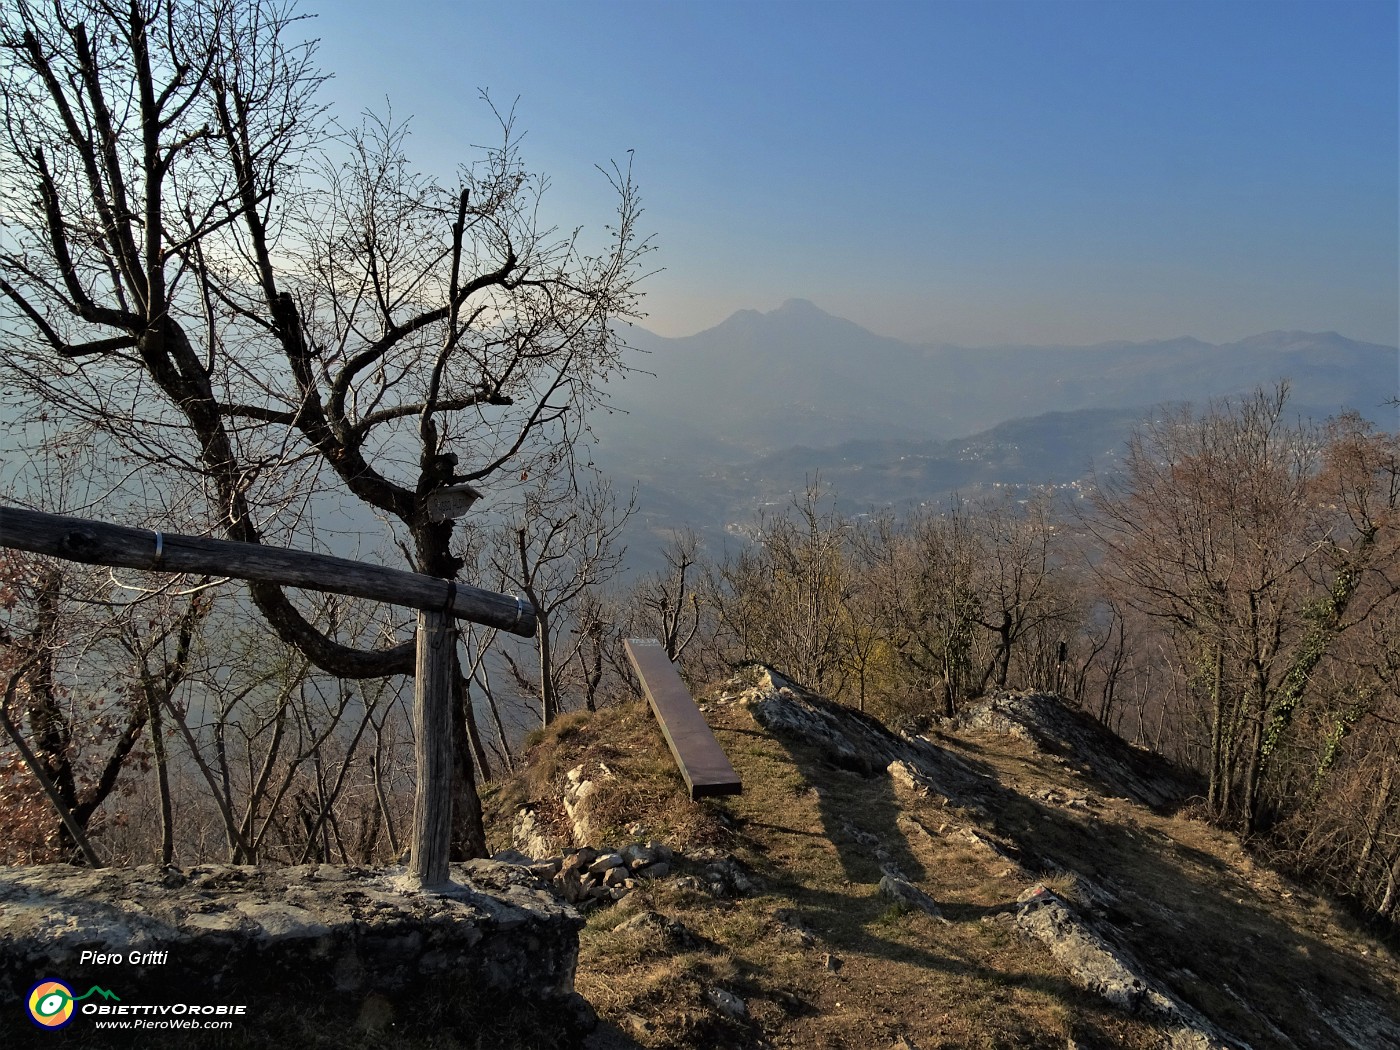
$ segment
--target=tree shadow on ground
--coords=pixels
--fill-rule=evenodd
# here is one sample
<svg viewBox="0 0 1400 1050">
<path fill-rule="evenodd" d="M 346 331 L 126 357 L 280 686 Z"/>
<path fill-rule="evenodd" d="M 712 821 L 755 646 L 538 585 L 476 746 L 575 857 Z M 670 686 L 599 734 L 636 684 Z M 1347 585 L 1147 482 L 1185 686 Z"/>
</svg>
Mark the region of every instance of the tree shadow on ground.
<svg viewBox="0 0 1400 1050">
<path fill-rule="evenodd" d="M 903 754 L 929 775 L 931 783 L 1033 877 L 1067 877 L 1075 906 L 1147 967 L 1153 978 L 1228 1032 L 1257 1046 L 1288 1045 L 1318 1050 L 1344 1045 L 1364 1014 L 1375 1046 L 1400 1045 L 1390 1033 L 1400 1033 L 1393 988 L 1355 955 L 1333 946 L 1330 933 L 1288 920 L 1288 904 L 1254 885 L 1247 870 L 1163 827 L 1171 819 L 1144 806 L 1116 810 L 1101 803 L 1073 809 L 1031 797 L 1005 783 L 1013 765 L 1028 766 L 1027 745 L 994 737 L 964 748 L 960 741 L 903 740 L 847 709 L 802 694 L 800 703 L 824 708 L 858 738 L 859 749 L 843 745 L 827 731 L 804 733 L 775 723 L 768 729 L 817 798 L 820 824 L 837 852 L 845 878 L 852 884 L 876 884 L 891 860 L 912 882 L 938 881 L 912 847 L 893 779 L 885 767 L 892 755 Z M 970 977 L 1050 992 L 1072 1006 L 1083 1006 L 1085 992 L 1064 979 L 1029 973 L 992 971 L 977 963 L 909 945 L 880 932 L 881 919 L 895 904 L 872 895 L 854 905 L 851 897 L 775 871 L 771 876 L 834 947 Z M 1010 901 L 990 905 L 941 903 L 945 919 L 969 923 L 1013 907 Z M 1041 772 L 1064 788 L 1115 790 L 1048 761 Z M 804 829 L 780 828 L 769 815 L 752 829 L 802 836 Z"/>
</svg>

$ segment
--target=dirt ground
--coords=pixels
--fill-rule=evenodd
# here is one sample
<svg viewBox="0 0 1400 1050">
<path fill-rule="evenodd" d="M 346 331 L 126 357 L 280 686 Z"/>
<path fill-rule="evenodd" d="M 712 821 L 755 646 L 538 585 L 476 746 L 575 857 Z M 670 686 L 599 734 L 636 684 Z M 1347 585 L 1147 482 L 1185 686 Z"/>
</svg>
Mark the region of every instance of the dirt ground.
<svg viewBox="0 0 1400 1050">
<path fill-rule="evenodd" d="M 566 823 L 555 792 L 565 771 L 581 766 L 600 786 L 594 820 L 614 846 L 648 837 L 666 841 L 682 853 L 671 877 L 643 883 L 619 904 L 592 910 L 582 936 L 577 986 L 603 1020 L 592 1047 L 987 1048 L 1106 1049 L 1162 1047 L 1171 1034 L 1161 1022 L 1127 1014 L 1076 984 L 1042 945 L 1023 936 L 1011 921 L 1018 896 L 1042 883 L 1112 930 L 1165 988 L 1234 1037 L 1255 1048 L 1393 1047 L 1400 977 L 1396 956 L 1333 906 L 1254 863 L 1233 837 L 1180 814 L 1153 811 L 1096 782 L 1068 758 L 995 733 L 941 732 L 930 743 L 980 783 L 972 800 L 909 788 L 882 771 L 857 773 L 834 763 L 822 749 L 763 730 L 744 703 L 720 697 L 705 705 L 711 725 L 744 781 L 741 796 L 690 802 L 646 707 L 638 704 L 564 721 L 536 745 L 528 772 L 492 796 L 498 836 L 523 800 L 559 831 Z M 890 862 L 939 906 L 937 918 L 880 893 L 881 865 Z"/>
</svg>

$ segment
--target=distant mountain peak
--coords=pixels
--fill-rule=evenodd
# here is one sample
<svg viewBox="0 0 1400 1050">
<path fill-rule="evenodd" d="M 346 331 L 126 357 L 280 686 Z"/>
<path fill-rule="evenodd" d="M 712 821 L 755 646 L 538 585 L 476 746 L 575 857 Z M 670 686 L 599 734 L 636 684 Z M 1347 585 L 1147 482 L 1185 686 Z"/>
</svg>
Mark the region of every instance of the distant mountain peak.
<svg viewBox="0 0 1400 1050">
<path fill-rule="evenodd" d="M 809 300 L 802 298 L 789 298 L 776 308 L 766 311 L 749 308 L 737 310 L 721 323 L 721 326 L 732 323 L 751 324 L 762 322 L 787 322 L 818 321 L 837 322 L 848 325 L 854 323 L 825 311 Z"/>
<path fill-rule="evenodd" d="M 716 332 L 731 335 L 741 334 L 746 338 L 769 338 L 771 333 L 808 333 L 818 330 L 847 337 L 857 335 L 875 338 L 855 323 L 825 311 L 809 300 L 800 298 L 789 298 L 776 308 L 765 312 L 750 308 L 737 310 L 715 327 L 690 338 L 701 338 Z"/>
<path fill-rule="evenodd" d="M 771 312 L 774 314 L 796 316 L 810 316 L 817 315 L 825 317 L 832 317 L 809 300 L 802 298 L 788 298 L 775 310 Z"/>
<path fill-rule="evenodd" d="M 1394 347 L 1354 341 L 1334 331 L 1313 332 L 1293 330 L 1277 330 L 1259 334 L 1239 341 L 1232 345 L 1232 349 L 1240 349 L 1292 356 L 1323 353 L 1330 355 L 1336 360 L 1350 359 L 1359 354 L 1364 358 L 1378 355 L 1389 356 L 1395 353 Z"/>
</svg>

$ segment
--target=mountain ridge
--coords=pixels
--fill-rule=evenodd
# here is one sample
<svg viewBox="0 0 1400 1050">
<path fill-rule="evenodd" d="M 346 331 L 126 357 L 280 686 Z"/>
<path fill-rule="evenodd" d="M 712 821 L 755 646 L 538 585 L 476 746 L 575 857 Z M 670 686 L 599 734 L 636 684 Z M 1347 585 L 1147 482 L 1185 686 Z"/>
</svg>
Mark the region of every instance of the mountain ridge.
<svg viewBox="0 0 1400 1050">
<path fill-rule="evenodd" d="M 825 310 L 807 298 L 793 297 L 785 300 L 777 307 L 766 312 L 752 307 L 738 309 L 720 321 L 692 333 L 678 336 L 662 336 L 639 325 L 627 325 L 623 328 L 642 331 L 652 338 L 675 342 L 695 339 L 708 334 L 727 330 L 736 320 L 747 325 L 767 320 L 799 319 L 808 323 L 814 320 L 832 322 L 876 339 L 916 349 L 940 349 L 974 351 L 990 351 L 1036 349 L 1057 350 L 1090 350 L 1133 347 L 1154 348 L 1181 344 L 1210 349 L 1226 349 L 1237 346 L 1264 345 L 1286 339 L 1290 342 L 1328 341 L 1400 354 L 1400 347 L 1352 339 L 1334 330 L 1312 331 L 1301 329 L 1271 329 L 1238 339 L 1216 343 L 1189 334 L 1149 339 L 1110 339 L 1087 343 L 1003 343 L 969 344 L 926 340 L 912 341 L 877 333 L 855 322 Z"/>
<path fill-rule="evenodd" d="M 1334 332 L 1269 331 L 1219 345 L 1188 336 L 1138 342 L 1117 339 L 1085 346 L 990 346 L 918 345 L 875 333 L 804 300 L 792 298 L 773 311 L 740 310 L 711 328 L 685 337 L 661 337 L 639 326 L 623 329 L 624 338 L 645 356 L 639 365 L 653 376 L 638 376 L 617 390 L 613 405 L 651 420 L 672 420 L 754 456 L 797 445 L 833 446 L 849 440 L 902 438 L 947 439 L 984 430 L 1006 420 L 1050 412 L 1179 401 L 1199 402 L 1290 379 L 1295 398 L 1302 403 L 1354 409 L 1379 422 L 1392 418 L 1384 402 L 1400 388 L 1400 349 L 1348 339 Z M 647 435 L 623 421 L 612 427 L 618 441 L 647 441 L 662 455 L 673 453 L 664 434 Z"/>
</svg>

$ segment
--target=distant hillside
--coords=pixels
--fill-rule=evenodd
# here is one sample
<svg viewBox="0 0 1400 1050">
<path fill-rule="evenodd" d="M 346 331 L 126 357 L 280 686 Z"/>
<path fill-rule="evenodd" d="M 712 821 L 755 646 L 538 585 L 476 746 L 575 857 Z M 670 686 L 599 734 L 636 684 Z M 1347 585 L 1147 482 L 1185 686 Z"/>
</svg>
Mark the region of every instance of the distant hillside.
<svg viewBox="0 0 1400 1050">
<path fill-rule="evenodd" d="M 1152 414 L 1150 407 L 1053 412 L 1031 418 L 1010 420 L 975 435 L 944 441 L 881 441 L 848 442 L 831 448 L 793 448 L 732 467 L 725 475 L 736 489 L 773 498 L 800 488 L 806 478 L 817 478 L 837 494 L 841 506 L 854 514 L 876 507 L 942 502 L 955 493 L 971 495 L 1002 487 L 1069 486 L 1081 481 L 1093 470 L 1111 469 L 1133 428 Z"/>
<path fill-rule="evenodd" d="M 820 476 L 847 513 L 945 500 L 954 491 L 966 496 L 1000 486 L 1073 485 L 1094 467 L 1110 469 L 1130 430 L 1158 405 L 1245 393 L 1289 377 L 1295 412 L 1320 419 L 1350 407 L 1392 428 L 1397 414 L 1383 403 L 1397 393 L 1400 351 L 1327 333 L 1272 332 L 1218 347 L 1192 338 L 1143 343 L 1115 342 L 1086 347 L 921 347 L 877 335 L 802 300 L 791 300 L 772 312 L 740 311 L 711 330 L 672 340 L 635 327 L 627 332 L 641 370 L 612 390 L 614 411 L 594 418 L 598 462 L 623 483 L 636 482 L 639 511 L 628 531 L 629 567 L 640 572 L 658 565 L 657 549 L 674 528 L 689 526 L 717 547 L 728 524 L 748 521 L 762 508 L 783 504 L 811 478 Z"/>
<path fill-rule="evenodd" d="M 1000 1047 L 1028 1050 L 1382 1050 L 1400 1045 L 1400 960 L 1327 901 L 1286 880 L 1244 852 L 1238 840 L 1178 810 L 1193 789 L 1160 760 L 1131 748 L 1048 694 L 1002 694 L 922 737 L 897 736 L 873 719 L 813 696 L 774 672 L 755 668 L 702 697 L 709 721 L 744 782 L 741 796 L 692 803 L 643 702 L 568 716 L 545 733 L 518 772 L 490 794 L 494 843 L 538 859 L 588 844 L 597 850 L 528 868 L 586 910 L 576 984 L 603 1022 L 585 1044 L 591 1050 L 706 1047 L 931 1050 Z M 619 861 L 605 850 L 622 848 L 623 872 L 601 874 Z M 584 870 L 597 873 L 598 889 L 578 882 Z"/>
</svg>

